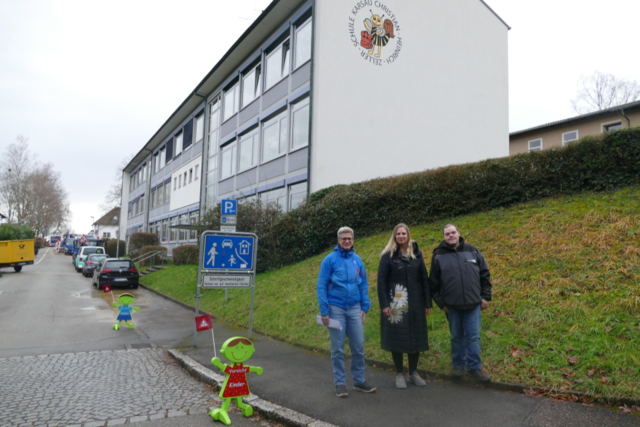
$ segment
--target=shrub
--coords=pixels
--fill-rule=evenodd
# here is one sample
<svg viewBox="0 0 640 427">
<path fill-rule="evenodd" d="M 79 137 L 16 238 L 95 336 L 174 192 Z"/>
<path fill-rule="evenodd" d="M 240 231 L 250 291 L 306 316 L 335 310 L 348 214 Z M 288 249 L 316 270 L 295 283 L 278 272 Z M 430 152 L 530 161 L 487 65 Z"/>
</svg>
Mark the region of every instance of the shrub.
<svg viewBox="0 0 640 427">
<path fill-rule="evenodd" d="M 34 239 L 35 235 L 35 231 L 26 226 L 19 226 L 11 224 L 0 224 L 0 241 L 7 240 L 23 240 Z"/>
<path fill-rule="evenodd" d="M 163 246 L 155 245 L 148 245 L 141 248 L 139 252 L 139 256 L 143 257 L 147 254 L 158 251 L 164 251 L 160 254 L 158 254 L 154 257 L 151 257 L 147 259 L 140 261 L 139 265 L 142 267 L 144 266 L 148 266 L 152 264 L 156 264 L 166 259 L 167 248 Z"/>
<path fill-rule="evenodd" d="M 105 244 L 105 249 L 107 254 L 111 257 L 116 257 L 116 254 L 121 257 L 126 253 L 126 241 L 120 240 L 118 245 L 118 239 L 109 239 Z"/>
<path fill-rule="evenodd" d="M 131 235 L 129 242 L 129 254 L 133 260 L 140 255 L 141 248 L 145 246 L 152 246 L 159 245 L 159 240 L 157 235 L 153 233 L 135 233 Z"/>
<path fill-rule="evenodd" d="M 35 239 L 35 243 L 38 247 L 43 248 L 45 246 L 45 242 L 43 238 L 41 237 L 36 237 Z"/>
<path fill-rule="evenodd" d="M 182 245 L 177 247 L 172 250 L 172 258 L 174 265 L 197 265 L 199 261 L 199 247 L 196 245 Z"/>
</svg>

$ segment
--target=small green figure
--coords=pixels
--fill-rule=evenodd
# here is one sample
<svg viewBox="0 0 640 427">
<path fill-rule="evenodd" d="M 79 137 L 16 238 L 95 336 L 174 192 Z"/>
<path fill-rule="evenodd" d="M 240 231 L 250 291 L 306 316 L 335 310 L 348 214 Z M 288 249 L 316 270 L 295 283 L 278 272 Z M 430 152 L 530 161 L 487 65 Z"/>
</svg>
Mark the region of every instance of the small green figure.
<svg viewBox="0 0 640 427">
<path fill-rule="evenodd" d="M 129 329 L 134 329 L 134 324 L 128 321 L 132 321 L 131 310 L 139 311 L 141 309 L 138 307 L 133 307 L 129 306 L 136 300 L 130 293 L 124 293 L 119 296 L 118 301 L 111 303 L 120 310 L 120 312 L 117 318 L 118 323 L 111 327 L 115 330 L 120 330 L 120 322 L 124 321 L 126 325 L 128 325 Z M 121 307 L 118 303 L 122 304 Z"/>
<path fill-rule="evenodd" d="M 218 357 L 214 357 L 211 361 L 212 364 L 228 375 L 218 396 L 223 400 L 222 407 L 209 412 L 209 415 L 214 419 L 222 422 L 227 425 L 232 425 L 228 413 L 231 400 L 235 398 L 236 402 L 236 406 L 242 409 L 242 415 L 249 418 L 253 413 L 253 408 L 249 405 L 242 402 L 242 398 L 250 395 L 246 374 L 250 372 L 254 372 L 258 375 L 262 375 L 264 368 L 249 366 L 243 366 L 243 362 L 248 361 L 256 350 L 249 339 L 241 337 L 234 337 L 227 340 L 223 345 L 220 351 L 223 356 L 228 360 L 233 362 L 233 366 L 222 364 Z"/>
</svg>

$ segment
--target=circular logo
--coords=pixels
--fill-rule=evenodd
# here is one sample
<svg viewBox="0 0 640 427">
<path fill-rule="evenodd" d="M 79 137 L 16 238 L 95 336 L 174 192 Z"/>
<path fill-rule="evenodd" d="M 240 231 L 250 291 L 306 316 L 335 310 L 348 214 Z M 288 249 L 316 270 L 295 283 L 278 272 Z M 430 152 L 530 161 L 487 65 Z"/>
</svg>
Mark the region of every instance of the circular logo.
<svg viewBox="0 0 640 427">
<path fill-rule="evenodd" d="M 399 23 L 395 15 L 387 5 L 377 0 L 360 0 L 352 6 L 349 18 L 349 36 L 353 46 L 359 50 L 362 58 L 373 65 L 378 66 L 392 65 L 398 58 L 402 49 L 402 40 Z"/>
</svg>

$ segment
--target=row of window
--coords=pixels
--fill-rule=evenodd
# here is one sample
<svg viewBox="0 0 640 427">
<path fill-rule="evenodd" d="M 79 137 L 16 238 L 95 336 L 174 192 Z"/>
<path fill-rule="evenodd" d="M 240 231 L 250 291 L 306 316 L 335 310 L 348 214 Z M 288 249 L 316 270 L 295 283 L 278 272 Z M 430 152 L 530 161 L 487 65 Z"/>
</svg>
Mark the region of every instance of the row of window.
<svg viewBox="0 0 640 427">
<path fill-rule="evenodd" d="M 280 210 L 285 212 L 296 208 L 305 200 L 307 193 L 307 182 L 303 182 L 260 193 L 257 195 L 246 197 L 240 200 L 254 201 L 257 200 L 264 204 L 275 203 Z"/>
<path fill-rule="evenodd" d="M 171 186 L 170 181 L 162 184 L 157 187 L 151 191 L 150 209 L 154 209 L 170 202 L 171 194 Z"/>
<path fill-rule="evenodd" d="M 579 130 L 574 130 L 572 131 L 562 133 L 562 146 L 566 145 L 570 142 L 579 140 Z M 528 140 L 528 151 L 539 151 L 543 149 L 543 138 L 536 138 L 538 139 Z M 620 129 L 622 128 L 622 122 L 615 122 L 617 123 L 602 124 L 602 132 L 608 132 Z"/>
<path fill-rule="evenodd" d="M 227 121 L 241 109 L 253 102 L 262 92 L 268 90 L 292 72 L 311 59 L 311 48 L 312 26 L 310 18 L 294 28 L 294 44 L 293 69 L 290 62 L 291 41 L 288 35 L 283 41 L 279 41 L 266 52 L 264 59 L 264 68 L 262 62 L 252 66 L 242 73 L 236 82 L 224 91 L 224 108 L 223 121 Z"/>
<path fill-rule="evenodd" d="M 240 136 L 231 143 L 221 148 L 220 173 L 220 181 L 256 166 L 260 163 L 267 162 L 285 154 L 288 146 L 290 151 L 309 145 L 309 99 L 305 98 L 274 117 L 261 123 L 254 128 Z"/>
<path fill-rule="evenodd" d="M 180 188 L 185 187 L 193 182 L 198 180 L 199 169 L 199 165 L 195 165 L 195 168 L 190 168 L 188 172 L 186 170 L 184 173 L 174 177 L 174 185 L 173 190 L 175 191 Z M 195 175 L 193 174 L 195 169 Z"/>
<path fill-rule="evenodd" d="M 172 218 L 154 222 L 149 225 L 149 232 L 156 234 L 161 242 L 185 242 L 197 240 L 197 230 L 191 230 L 171 228 L 170 226 L 187 225 L 196 225 L 198 218 L 198 211 L 187 214 L 183 214 Z"/>
<path fill-rule="evenodd" d="M 143 164 L 137 172 L 131 174 L 130 185 L 130 191 L 136 188 L 147 180 L 150 175 L 158 172 L 164 168 L 173 159 L 192 146 L 192 142 L 198 143 L 204 139 L 204 113 L 199 115 L 188 121 L 182 129 L 177 133 L 156 153 L 155 153 L 150 161 Z M 192 137 L 195 132 L 195 139 Z"/>
</svg>

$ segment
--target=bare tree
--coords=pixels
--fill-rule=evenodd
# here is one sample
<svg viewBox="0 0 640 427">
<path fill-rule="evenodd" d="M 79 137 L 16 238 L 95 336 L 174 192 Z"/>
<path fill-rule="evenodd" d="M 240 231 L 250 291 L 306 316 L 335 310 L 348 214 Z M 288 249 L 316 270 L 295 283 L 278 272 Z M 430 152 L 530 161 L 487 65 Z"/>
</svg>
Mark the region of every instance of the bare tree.
<svg viewBox="0 0 640 427">
<path fill-rule="evenodd" d="M 99 205 L 99 208 L 104 214 L 112 209 L 121 205 L 122 191 L 122 176 L 123 170 L 131 160 L 133 157 L 133 153 L 127 157 L 123 158 L 119 164 L 115 172 L 114 180 L 112 184 L 106 194 L 104 203 Z"/>
<path fill-rule="evenodd" d="M 591 112 L 605 109 L 632 102 L 640 99 L 640 84 L 636 81 L 627 80 L 622 78 L 618 78 L 613 75 L 595 71 L 591 76 L 581 76 L 578 93 L 575 99 L 571 100 L 571 104 L 574 111 L 579 114 L 585 114 Z"/>
<path fill-rule="evenodd" d="M 55 171 L 52 164 L 39 164 L 34 155 L 30 153 L 27 142 L 27 138 L 19 136 L 16 143 L 9 145 L 0 162 L 0 207 L 7 212 L 9 222 L 28 226 L 36 231 L 36 235 L 44 235 L 50 232 L 61 231 L 64 224 L 70 220 L 71 215 L 69 205 L 68 196 L 62 184 L 60 173 Z"/>
</svg>

